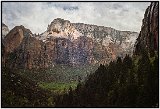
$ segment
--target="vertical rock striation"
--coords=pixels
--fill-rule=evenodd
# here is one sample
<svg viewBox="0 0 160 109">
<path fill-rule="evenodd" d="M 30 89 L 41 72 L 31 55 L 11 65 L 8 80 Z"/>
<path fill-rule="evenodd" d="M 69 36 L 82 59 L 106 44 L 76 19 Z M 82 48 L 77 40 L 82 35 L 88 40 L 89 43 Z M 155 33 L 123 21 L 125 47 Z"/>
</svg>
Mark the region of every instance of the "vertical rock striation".
<svg viewBox="0 0 160 109">
<path fill-rule="evenodd" d="M 147 10 L 146 10 L 142 24 L 141 30 L 136 42 L 135 47 L 136 47 L 135 52 L 135 54 L 141 53 L 144 50 L 146 50 L 150 52 L 153 51 L 157 51 L 158 49 L 158 40 L 159 24 L 159 17 L 158 19 L 159 13 L 159 6 L 158 2 L 152 2 L 150 6 L 148 6 Z"/>
</svg>

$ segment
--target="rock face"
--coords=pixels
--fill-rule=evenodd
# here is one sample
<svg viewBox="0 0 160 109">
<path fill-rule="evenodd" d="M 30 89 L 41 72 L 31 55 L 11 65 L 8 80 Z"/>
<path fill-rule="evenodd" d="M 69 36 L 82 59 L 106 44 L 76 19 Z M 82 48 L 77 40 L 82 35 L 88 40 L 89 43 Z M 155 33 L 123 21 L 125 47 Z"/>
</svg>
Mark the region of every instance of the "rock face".
<svg viewBox="0 0 160 109">
<path fill-rule="evenodd" d="M 152 2 L 150 6 L 147 9 L 145 13 L 144 18 L 142 24 L 141 30 L 136 42 L 135 47 L 136 47 L 135 52 L 135 54 L 141 53 L 141 51 L 145 50 L 145 49 L 149 51 L 149 52 L 152 51 L 157 51 L 158 49 L 158 40 L 159 22 L 158 16 L 159 16 L 158 2 Z"/>
<path fill-rule="evenodd" d="M 90 53 L 88 52 L 90 57 L 90 58 L 86 60 L 90 60 L 91 63 L 105 63 L 110 61 L 108 60 L 112 60 L 116 58 L 116 56 L 122 56 L 122 58 L 125 54 L 129 54 L 132 55 L 132 52 L 134 48 L 134 44 L 139 33 L 127 31 L 119 31 L 109 27 L 107 27 L 92 25 L 80 23 L 71 23 L 70 21 L 59 18 L 58 18 L 54 20 L 53 20 L 50 25 L 48 25 L 47 31 L 46 31 L 40 35 L 39 40 L 43 40 L 45 42 L 47 39 L 52 38 L 65 38 L 69 40 L 69 41 L 73 43 L 74 48 L 73 47 L 68 47 L 69 49 L 72 48 L 74 49 L 76 47 L 79 47 L 79 42 L 80 43 L 82 43 L 80 45 L 85 45 L 83 43 L 87 43 L 85 49 L 87 48 L 89 50 L 85 50 L 83 51 L 90 51 Z M 72 62 L 75 62 L 72 60 L 78 60 L 77 58 L 71 58 Z M 85 39 L 84 41 L 81 41 L 84 37 Z M 68 46 L 69 46 L 73 44 L 68 44 Z M 69 50 L 69 52 L 72 51 L 74 50 Z M 71 54 L 75 54 L 76 53 L 69 53 Z M 88 41 L 84 42 L 86 39 Z M 86 53 L 84 53 L 84 58 Z M 74 56 L 76 57 L 78 55 Z M 88 55 L 85 56 L 88 57 Z M 78 42 L 76 43 L 73 42 Z"/>
<path fill-rule="evenodd" d="M 19 65 L 19 67 L 23 66 L 24 68 L 23 64 L 24 66 L 26 59 L 27 61 L 27 48 L 30 42 L 31 44 L 33 43 L 28 41 L 28 45 L 26 42 L 28 38 L 29 39 L 32 35 L 31 31 L 27 29 L 23 26 L 17 26 L 13 28 L 6 36 L 3 41 L 4 43 L 3 42 L 4 47 L 2 48 L 4 48 L 3 53 L 4 53 L 3 58 L 7 61 L 5 61 L 8 66 L 13 66 L 11 67 L 18 65 Z"/>
<path fill-rule="evenodd" d="M 25 28 L 21 26 L 17 26 L 11 30 L 11 33 L 10 31 L 4 39 L 5 47 L 6 52 L 9 52 L 10 53 L 14 51 L 21 43 L 24 37 L 23 32 L 23 28 Z"/>
<path fill-rule="evenodd" d="M 8 26 L 3 23 L 2 24 L 2 38 L 4 38 L 9 32 L 9 30 Z"/>
<path fill-rule="evenodd" d="M 29 30 L 22 26 L 17 26 L 10 31 L 4 39 L 4 43 L 3 50 L 5 55 L 3 55 L 4 64 L 11 67 L 22 68 L 52 68 L 56 64 L 65 64 L 73 66 L 85 65 L 86 64 L 105 63 L 109 62 L 115 59 L 118 55 L 123 57 L 126 53 L 132 55 L 133 46 L 138 35 L 139 34 L 135 32 L 123 31 L 119 31 L 109 27 L 105 27 L 78 23 L 72 23 L 69 21 L 58 18 L 53 20 L 45 32 L 39 35 L 34 34 Z"/>
</svg>

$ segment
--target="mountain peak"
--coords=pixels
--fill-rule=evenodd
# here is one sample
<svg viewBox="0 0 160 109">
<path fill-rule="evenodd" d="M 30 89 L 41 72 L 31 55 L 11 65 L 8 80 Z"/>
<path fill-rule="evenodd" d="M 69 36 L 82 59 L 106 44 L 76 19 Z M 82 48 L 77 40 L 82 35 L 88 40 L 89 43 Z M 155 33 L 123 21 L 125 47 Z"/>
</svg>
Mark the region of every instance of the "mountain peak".
<svg viewBox="0 0 160 109">
<path fill-rule="evenodd" d="M 62 18 L 57 18 L 55 19 L 51 22 L 56 21 L 68 21 L 71 22 L 68 20 L 66 20 Z"/>
<path fill-rule="evenodd" d="M 55 37 L 61 37 L 65 38 L 70 39 L 70 40 L 75 39 L 81 35 L 75 28 L 69 20 L 65 20 L 61 18 L 57 18 L 55 19 L 50 23 L 52 24 L 49 24 L 46 32 L 42 33 L 41 37 L 42 36 L 40 39 L 42 40 L 46 40 L 48 38 L 53 37 L 57 38 Z"/>
<path fill-rule="evenodd" d="M 128 54 L 132 55 L 133 45 L 138 35 L 138 33 L 126 31 L 120 31 L 112 28 L 94 25 L 85 24 L 81 23 L 71 23 L 70 21 L 59 18 L 55 18 L 50 24 L 45 32 L 39 35 L 33 35 L 36 37 L 31 37 L 33 36 L 30 30 L 25 28 L 23 25 L 19 26 L 17 26 L 11 30 L 5 39 L 7 43 L 5 43 L 6 51 L 9 52 L 13 52 L 15 49 L 18 50 L 18 48 L 24 49 L 24 51 L 27 50 L 26 53 L 32 57 L 35 59 L 31 59 L 31 63 L 27 63 L 29 68 L 36 67 L 43 67 L 52 66 L 55 64 L 60 64 L 83 65 L 89 63 L 89 64 L 102 63 L 102 64 L 110 62 L 110 61 L 115 59 L 116 56 L 120 56 L 122 57 L 126 55 L 124 54 Z M 37 61 L 41 61 L 36 57 L 42 57 L 42 53 L 45 54 L 48 54 L 48 58 L 44 54 L 43 58 L 44 56 L 47 60 L 45 65 L 42 65 L 32 66 L 37 64 L 32 60 L 37 59 Z M 23 56 L 22 59 L 23 61 Z"/>
<path fill-rule="evenodd" d="M 47 29 L 48 32 L 51 32 L 52 31 L 52 32 L 60 32 L 60 31 L 64 31 L 64 28 L 66 28 L 67 25 L 65 25 L 66 23 L 69 25 L 70 24 L 70 21 L 67 20 L 64 20 L 65 19 L 57 18 L 52 21 L 51 24 L 48 27 Z M 65 27 L 63 28 L 63 27 Z"/>
<path fill-rule="evenodd" d="M 32 32 L 28 29 L 26 28 L 22 25 L 18 26 L 16 26 L 5 36 L 4 41 L 6 49 L 7 52 L 11 52 L 15 50 L 21 43 L 24 37 L 31 37 L 32 36 Z"/>
</svg>

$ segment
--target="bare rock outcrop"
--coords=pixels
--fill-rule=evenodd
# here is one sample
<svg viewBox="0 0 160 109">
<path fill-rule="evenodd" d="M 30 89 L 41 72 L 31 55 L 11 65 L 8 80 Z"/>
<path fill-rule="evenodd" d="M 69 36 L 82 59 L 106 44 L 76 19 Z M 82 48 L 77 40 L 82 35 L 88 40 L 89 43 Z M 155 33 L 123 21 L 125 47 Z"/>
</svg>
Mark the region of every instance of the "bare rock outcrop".
<svg viewBox="0 0 160 109">
<path fill-rule="evenodd" d="M 138 54 L 144 51 L 145 50 L 147 50 L 149 52 L 153 51 L 157 51 L 158 49 L 158 39 L 159 23 L 159 17 L 158 19 L 159 13 L 159 7 L 158 9 L 159 5 L 158 2 L 151 2 L 150 7 L 149 5 L 145 12 L 144 18 L 142 24 L 141 30 L 136 42 L 135 46 L 136 48 L 135 50 L 135 54 Z"/>
<path fill-rule="evenodd" d="M 116 59 L 117 55 L 122 57 L 126 54 L 132 55 L 133 46 L 136 39 L 139 33 L 127 31 L 119 31 L 109 27 L 98 26 L 78 23 L 71 23 L 70 21 L 59 18 L 53 20 L 45 32 L 39 35 L 34 34 L 28 29 L 23 26 L 17 26 L 10 31 L 4 39 L 3 50 L 5 53 L 3 60 L 4 60 L 5 65 L 12 67 L 19 68 L 30 68 L 28 69 L 37 68 L 35 69 L 42 68 L 51 68 L 55 66 L 53 65 L 60 64 L 65 64 L 73 66 L 77 66 L 81 65 L 101 63 L 108 63 L 112 60 Z"/>
</svg>

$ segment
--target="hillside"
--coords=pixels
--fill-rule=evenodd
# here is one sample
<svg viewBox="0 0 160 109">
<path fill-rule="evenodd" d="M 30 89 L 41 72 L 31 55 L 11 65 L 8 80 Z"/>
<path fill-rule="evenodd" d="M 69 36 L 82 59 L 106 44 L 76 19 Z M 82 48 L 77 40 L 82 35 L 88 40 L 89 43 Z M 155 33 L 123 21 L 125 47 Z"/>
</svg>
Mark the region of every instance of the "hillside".
<svg viewBox="0 0 160 109">
<path fill-rule="evenodd" d="M 135 54 L 131 57 L 127 54 L 124 59 L 118 57 L 116 61 L 113 61 L 109 64 L 103 65 L 101 64 L 97 70 L 93 74 L 89 75 L 88 79 L 84 82 L 79 84 L 75 90 L 70 89 L 70 93 L 57 97 L 56 103 L 56 107 L 92 107 L 123 107 L 121 108 L 146 107 L 159 107 L 159 69 L 158 71 L 159 62 L 157 48 L 157 40 L 156 40 L 158 28 L 156 21 L 158 21 L 158 2 L 152 2 L 147 9 L 143 20 L 142 27 L 140 34 L 137 40 Z M 150 31 L 145 31 L 150 25 Z M 146 23 L 145 21 L 150 18 L 150 22 Z M 153 34 L 149 36 L 147 34 Z M 149 41 L 149 44 L 145 43 Z"/>
</svg>

